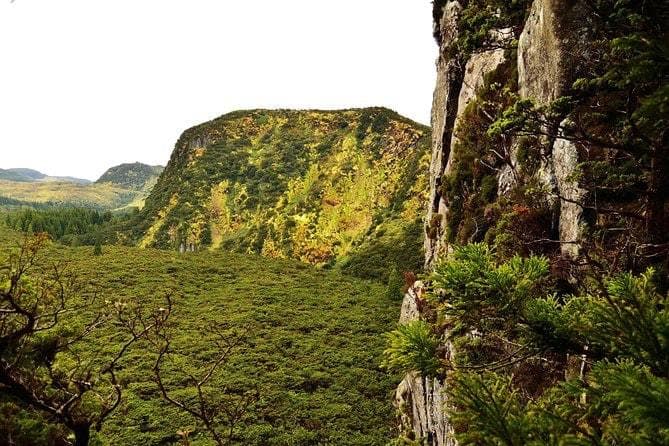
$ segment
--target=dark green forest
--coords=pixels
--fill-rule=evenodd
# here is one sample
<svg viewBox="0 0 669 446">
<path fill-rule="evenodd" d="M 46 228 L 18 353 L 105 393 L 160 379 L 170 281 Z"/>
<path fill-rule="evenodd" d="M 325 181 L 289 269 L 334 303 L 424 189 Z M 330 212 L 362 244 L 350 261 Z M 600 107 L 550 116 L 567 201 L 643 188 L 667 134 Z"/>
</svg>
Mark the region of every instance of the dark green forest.
<svg viewBox="0 0 669 446">
<path fill-rule="evenodd" d="M 114 244 L 123 242 L 119 235 L 123 229 L 132 224 L 133 217 L 136 218 L 137 211 L 115 213 L 87 208 L 75 208 L 55 206 L 46 207 L 42 206 L 35 207 L 23 205 L 18 209 L 6 212 L 2 217 L 5 226 L 16 231 L 28 233 L 47 233 L 53 239 L 68 246 L 93 245 L 98 241 L 108 244 Z"/>
</svg>

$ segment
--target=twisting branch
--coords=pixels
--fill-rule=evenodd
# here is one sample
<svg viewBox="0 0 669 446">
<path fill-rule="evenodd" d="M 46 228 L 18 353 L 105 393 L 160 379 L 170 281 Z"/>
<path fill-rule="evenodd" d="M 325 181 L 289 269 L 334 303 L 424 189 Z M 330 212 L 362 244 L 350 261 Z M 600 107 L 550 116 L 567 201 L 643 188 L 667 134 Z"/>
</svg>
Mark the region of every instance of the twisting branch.
<svg viewBox="0 0 669 446">
<path fill-rule="evenodd" d="M 237 332 L 227 333 L 213 324 L 211 330 L 216 337 L 215 344 L 219 353 L 215 358 L 204 370 L 201 376 L 185 373 L 192 385 L 196 394 L 196 401 L 190 404 L 173 396 L 167 386 L 163 377 L 163 366 L 170 356 L 175 354 L 172 349 L 172 335 L 166 324 L 161 324 L 154 330 L 157 349 L 157 357 L 153 367 L 154 380 L 164 400 L 198 420 L 209 434 L 218 446 L 230 445 L 234 438 L 234 429 L 243 418 L 250 408 L 259 398 L 259 390 L 255 389 L 236 396 L 231 395 L 226 388 L 222 392 L 230 399 L 217 404 L 206 391 L 206 387 L 223 365 L 225 365 L 236 348 L 240 346 L 245 338 L 245 332 Z M 165 311 L 172 312 L 171 306 Z"/>
<path fill-rule="evenodd" d="M 119 363 L 133 344 L 147 336 L 149 332 L 166 323 L 168 314 L 159 312 L 152 316 L 150 325 L 137 323 L 144 320 L 139 306 L 133 307 L 117 304 L 111 312 L 100 305 L 97 292 L 85 297 L 84 286 L 63 264 L 43 262 L 40 256 L 49 243 L 48 235 L 25 236 L 18 252 L 11 255 L 6 265 L 0 267 L 0 283 L 8 283 L 4 289 L 0 288 L 0 391 L 14 398 L 18 405 L 44 413 L 52 422 L 63 425 L 73 432 L 76 446 L 88 446 L 92 426 L 98 431 L 104 422 L 121 403 L 122 389 L 116 375 Z M 113 323 L 129 336 L 114 357 L 103 368 L 97 368 L 92 360 L 83 362 L 73 346 L 80 342 L 88 342 L 97 329 L 108 323 Z M 65 336 L 59 329 L 61 317 L 67 313 L 73 313 L 94 310 L 91 319 L 78 334 Z M 73 359 L 76 365 L 64 373 L 57 366 L 60 355 Z M 98 409 L 82 405 L 86 394 L 96 395 L 100 402 Z M 110 387 L 109 396 L 100 395 Z"/>
</svg>

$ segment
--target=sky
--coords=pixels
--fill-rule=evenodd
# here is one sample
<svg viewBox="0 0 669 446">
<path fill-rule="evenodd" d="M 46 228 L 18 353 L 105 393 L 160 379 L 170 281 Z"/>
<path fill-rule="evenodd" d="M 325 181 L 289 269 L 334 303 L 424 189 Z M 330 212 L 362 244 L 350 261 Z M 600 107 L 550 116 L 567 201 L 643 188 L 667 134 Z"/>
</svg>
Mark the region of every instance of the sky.
<svg viewBox="0 0 669 446">
<path fill-rule="evenodd" d="M 189 127 L 237 109 L 264 108 L 334 109 L 383 105 L 419 122 L 428 124 L 434 83 L 437 49 L 432 37 L 431 0 L 0 0 L 0 168 L 29 167 L 54 176 L 73 176 L 94 180 L 112 165 L 138 161 L 150 164 L 166 164 L 179 134 Z"/>
</svg>

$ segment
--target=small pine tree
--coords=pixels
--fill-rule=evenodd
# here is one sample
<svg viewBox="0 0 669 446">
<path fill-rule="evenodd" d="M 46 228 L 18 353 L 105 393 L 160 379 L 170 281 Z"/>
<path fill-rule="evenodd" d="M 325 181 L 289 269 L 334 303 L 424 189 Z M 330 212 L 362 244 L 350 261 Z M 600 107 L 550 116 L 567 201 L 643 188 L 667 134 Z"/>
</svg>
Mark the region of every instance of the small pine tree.
<svg viewBox="0 0 669 446">
<path fill-rule="evenodd" d="M 397 329 L 385 334 L 387 348 L 383 351 L 384 357 L 382 366 L 391 371 L 405 373 L 417 371 L 423 376 L 438 376 L 441 364 L 437 356 L 439 340 L 432 331 L 431 326 L 425 321 L 418 320 L 405 324 L 399 325 Z"/>
<path fill-rule="evenodd" d="M 389 273 L 387 285 L 386 296 L 391 299 L 395 300 L 403 297 L 402 289 L 404 285 L 404 281 L 397 268 L 398 267 L 392 267 Z"/>
<path fill-rule="evenodd" d="M 100 237 L 97 237 L 95 242 L 93 254 L 96 256 L 98 256 L 102 255 L 102 247 Z"/>
</svg>

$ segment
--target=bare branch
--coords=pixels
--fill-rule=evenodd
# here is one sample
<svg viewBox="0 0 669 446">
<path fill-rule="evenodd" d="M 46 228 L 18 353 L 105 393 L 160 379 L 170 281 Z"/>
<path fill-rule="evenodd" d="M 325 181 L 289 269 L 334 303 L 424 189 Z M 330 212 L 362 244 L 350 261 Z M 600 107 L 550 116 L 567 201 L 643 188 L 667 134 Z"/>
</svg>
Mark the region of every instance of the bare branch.
<svg viewBox="0 0 669 446">
<path fill-rule="evenodd" d="M 167 357 L 172 354 L 171 336 L 164 323 L 156 331 L 158 350 L 157 357 L 153 367 L 154 379 L 163 398 L 169 403 L 188 414 L 200 422 L 218 446 L 230 444 L 233 439 L 235 426 L 241 421 L 251 405 L 258 400 L 259 396 L 258 390 L 247 392 L 236 398 L 236 402 L 224 404 L 215 404 L 205 390 L 205 386 L 210 382 L 216 373 L 229 359 L 234 350 L 243 342 L 245 332 L 228 334 L 214 326 L 211 331 L 216 335 L 216 344 L 220 351 L 216 358 L 205 369 L 200 378 L 186 372 L 196 394 L 196 402 L 192 405 L 174 398 L 168 390 L 162 375 L 162 367 Z M 219 429 L 219 425 L 226 425 L 225 434 Z M 227 394 L 227 389 L 222 393 Z"/>
</svg>

